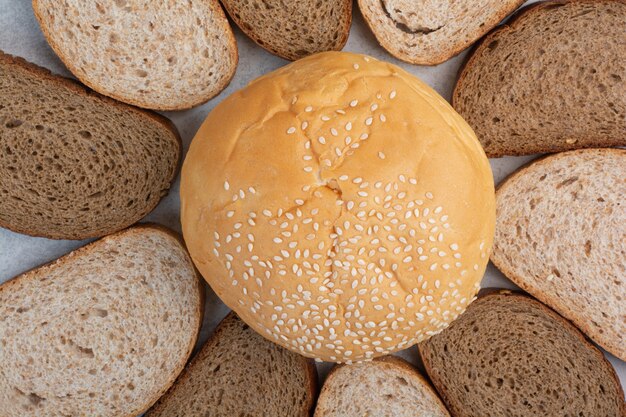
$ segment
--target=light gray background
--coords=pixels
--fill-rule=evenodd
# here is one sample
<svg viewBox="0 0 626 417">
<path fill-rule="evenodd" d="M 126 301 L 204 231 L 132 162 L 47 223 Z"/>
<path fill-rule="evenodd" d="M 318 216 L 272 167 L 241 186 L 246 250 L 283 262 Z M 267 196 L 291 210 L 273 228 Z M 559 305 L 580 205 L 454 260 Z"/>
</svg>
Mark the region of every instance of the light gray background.
<svg viewBox="0 0 626 417">
<path fill-rule="evenodd" d="M 0 0 L 0 49 L 7 53 L 19 56 L 59 74 L 72 76 L 47 44 L 34 17 L 30 0 Z M 239 65 L 235 76 L 229 86 L 217 97 L 205 104 L 186 111 L 165 113 L 177 126 L 183 139 L 185 153 L 195 133 L 206 116 L 221 100 L 259 76 L 284 65 L 288 62 L 274 56 L 257 46 L 237 29 L 231 22 L 236 34 L 239 51 Z M 88 241 L 58 241 L 29 237 L 0 228 L 0 283 L 34 267 L 59 257 L 83 245 Z M 348 42 L 344 50 L 366 54 L 395 63 L 419 77 L 439 92 L 446 99 L 450 98 L 458 70 L 467 51 L 441 65 L 434 67 L 413 66 L 396 60 L 379 45 L 365 24 L 355 2 L 352 28 Z M 169 194 L 145 220 L 160 223 L 180 232 L 179 213 L 179 177 Z M 202 344 L 228 311 L 211 290 L 207 288 L 207 299 L 204 322 L 198 346 Z M 532 157 L 491 159 L 491 164 L 495 180 L 498 184 L 502 179 Z M 483 287 L 517 288 L 490 264 L 482 283 Z M 606 353 L 608 359 L 616 369 L 623 386 L 626 382 L 626 363 Z M 416 348 L 411 348 L 399 354 L 420 367 Z M 331 364 L 320 364 L 320 372 L 324 377 Z"/>
</svg>

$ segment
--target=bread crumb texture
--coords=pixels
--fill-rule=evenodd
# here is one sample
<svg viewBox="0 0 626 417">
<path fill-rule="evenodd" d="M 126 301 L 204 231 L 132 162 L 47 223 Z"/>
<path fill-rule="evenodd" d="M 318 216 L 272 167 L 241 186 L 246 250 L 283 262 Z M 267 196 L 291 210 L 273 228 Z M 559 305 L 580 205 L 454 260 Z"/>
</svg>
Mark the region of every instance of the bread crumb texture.
<svg viewBox="0 0 626 417">
<path fill-rule="evenodd" d="M 442 330 L 472 302 L 489 257 L 495 220 L 493 181 L 488 161 L 470 128 L 437 93 L 398 67 L 358 54 L 328 52 L 306 58 L 263 77 L 224 101 L 210 114 L 193 141 L 183 168 L 181 189 L 183 234 L 197 267 L 223 301 L 266 338 L 310 357 L 339 362 L 361 361 L 405 348 Z"/>
<path fill-rule="evenodd" d="M 195 343 L 200 323 L 200 283 L 190 258 L 177 238 L 160 229 L 142 226 L 107 237 L 47 265 L 26 273 L 0 286 L 0 414 L 4 417 L 124 416 L 133 417 L 145 410 L 165 392 L 182 369 Z"/>
</svg>

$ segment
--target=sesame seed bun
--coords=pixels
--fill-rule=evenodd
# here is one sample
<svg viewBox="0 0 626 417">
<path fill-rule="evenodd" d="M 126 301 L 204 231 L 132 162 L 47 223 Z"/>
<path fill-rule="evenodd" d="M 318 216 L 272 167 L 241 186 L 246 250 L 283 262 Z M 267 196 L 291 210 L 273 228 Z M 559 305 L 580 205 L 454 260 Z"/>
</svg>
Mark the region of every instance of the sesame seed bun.
<svg viewBox="0 0 626 417">
<path fill-rule="evenodd" d="M 471 128 L 436 92 L 399 67 L 361 55 L 330 51 L 308 57 L 263 76 L 222 102 L 211 112 L 193 140 L 183 166 L 181 189 L 183 234 L 194 262 L 218 296 L 256 331 L 280 345 L 312 358 L 345 363 L 369 359 L 409 347 L 441 331 L 465 309 L 476 295 L 491 250 L 495 220 L 494 185 L 489 163 Z"/>
</svg>

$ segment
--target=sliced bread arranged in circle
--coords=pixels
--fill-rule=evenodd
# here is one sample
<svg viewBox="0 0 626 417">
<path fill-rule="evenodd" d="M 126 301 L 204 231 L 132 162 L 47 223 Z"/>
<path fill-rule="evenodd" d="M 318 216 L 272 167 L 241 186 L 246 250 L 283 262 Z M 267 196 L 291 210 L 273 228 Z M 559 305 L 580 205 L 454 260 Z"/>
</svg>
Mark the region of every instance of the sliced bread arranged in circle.
<svg viewBox="0 0 626 417">
<path fill-rule="evenodd" d="M 521 5 L 525 0 L 484 0 L 477 2 L 466 0 L 358 0 L 359 7 L 367 23 L 381 45 L 390 53 L 397 58 L 413 64 L 426 65 L 436 65 L 449 59 L 468 47 Z"/>
<path fill-rule="evenodd" d="M 365 416 L 388 417 L 412 417 L 417 416 L 440 417 L 449 417 L 449 414 L 435 392 L 427 381 L 407 362 L 400 358 L 392 356 L 387 356 L 377 360 L 348 365 L 336 365 L 329 375 L 322 389 L 315 412 L 315 417 L 358 417 Z"/>
<path fill-rule="evenodd" d="M 626 65 L 626 31 L 624 27 L 626 12 L 626 0 L 556 0 L 536 3 L 524 9 L 508 22 L 491 33 L 477 46 L 460 72 L 452 98 L 453 106 L 472 126 L 489 157 L 555 152 L 581 148 L 626 146 Z"/>
<path fill-rule="evenodd" d="M 534 417 L 538 416 L 565 417 L 577 416 L 614 417 L 626 416 L 624 393 L 615 372 L 602 353 L 571 324 L 549 308 L 528 296 L 508 291 L 496 291 L 482 297 L 470 305 L 466 312 L 441 333 L 419 345 L 420 352 L 430 378 L 454 417 Z"/>
<path fill-rule="evenodd" d="M 341 50 L 347 41 L 350 29 L 352 16 L 352 0 L 326 0 L 322 1 L 310 0 L 287 1 L 281 0 L 221 0 L 228 13 L 245 34 L 260 46 L 272 53 L 288 60 L 295 60 L 319 52 Z"/>
<path fill-rule="evenodd" d="M 126 105 L 92 92 L 75 82 L 52 74 L 46 70 L 0 51 L 0 180 L 0 225 L 20 233 L 58 239 L 82 239 L 102 236 L 128 227 L 152 211 L 167 193 L 176 174 L 181 154 L 181 141 L 175 126 L 163 116 Z"/>
<path fill-rule="evenodd" d="M 169 1 L 135 0 L 96 1 L 64 0 L 33 0 L 33 9 L 42 30 L 50 45 L 70 71 L 86 85 L 100 93 L 130 104 L 157 110 L 182 110 L 204 103 L 226 87 L 234 75 L 238 60 L 236 40 L 218 0 L 191 0 Z"/>
<path fill-rule="evenodd" d="M 183 368 L 195 344 L 202 320 L 203 304 L 203 287 L 191 260 L 179 237 L 161 226 L 141 225 L 109 236 L 75 251 L 51 263 L 27 272 L 0 286 L 0 415 L 4 417 L 55 416 L 135 417 L 147 409 L 169 388 Z"/>
<path fill-rule="evenodd" d="M 270 416 L 293 417 L 306 417 L 310 416 L 317 391 L 317 373 L 313 361 L 291 352 L 268 341 L 256 333 L 232 312 L 220 324 L 215 332 L 187 367 L 167 394 L 147 413 L 145 417 L 220 416 L 244 416 L 259 417 Z"/>
<path fill-rule="evenodd" d="M 598 344 L 621 359 L 626 361 L 626 259 L 626 149 L 586 149 L 557 154 L 533 162 L 517 171 L 499 185 L 496 195 L 497 205 L 496 235 L 491 260 L 505 275 L 523 289 L 550 306 L 571 321 Z"/>
</svg>

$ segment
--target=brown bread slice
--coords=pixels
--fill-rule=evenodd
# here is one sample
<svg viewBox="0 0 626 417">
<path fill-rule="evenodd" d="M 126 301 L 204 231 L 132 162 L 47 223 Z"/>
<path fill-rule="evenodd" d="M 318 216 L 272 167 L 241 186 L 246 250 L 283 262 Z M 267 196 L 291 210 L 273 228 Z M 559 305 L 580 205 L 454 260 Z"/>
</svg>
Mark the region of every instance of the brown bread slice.
<svg viewBox="0 0 626 417">
<path fill-rule="evenodd" d="M 201 104 L 215 96 L 226 87 L 234 75 L 238 59 L 237 45 L 232 31 L 218 0 L 178 0 L 174 1 L 140 0 L 89 1 L 75 0 L 32 0 L 33 10 L 42 30 L 50 45 L 71 72 L 86 85 L 100 93 L 130 104 L 157 110 L 182 110 Z"/>
<path fill-rule="evenodd" d="M 286 1 L 282 0 L 221 0 L 228 13 L 241 29 L 246 34 L 259 45 L 270 52 L 288 60 L 295 60 L 319 52 L 337 50 L 341 50 L 347 41 L 350 29 L 352 14 L 352 0 L 327 0 L 321 1 L 311 0 Z"/>
<path fill-rule="evenodd" d="M 378 360 L 348 365 L 341 365 L 335 366 L 329 375 L 322 389 L 315 412 L 315 417 L 358 417 L 362 416 L 391 417 L 450 417 L 441 401 L 428 382 L 407 362 L 398 357 L 388 356 Z"/>
<path fill-rule="evenodd" d="M 491 260 L 506 275 L 519 286 L 550 306 L 573 322 L 597 343 L 621 359 L 626 360 L 626 206 L 626 149 L 587 149 L 557 154 L 534 162 L 514 173 L 499 186 L 497 193 L 497 218 L 495 240 Z"/>
<path fill-rule="evenodd" d="M 94 93 L 75 82 L 52 74 L 47 70 L 0 52 L 0 226 L 22 233 L 58 239 L 81 239 L 106 235 L 131 225 L 154 209 L 162 197 L 166 195 L 175 176 L 181 153 L 180 137 L 174 125 L 162 116 L 119 103 Z"/>
<path fill-rule="evenodd" d="M 275 416 L 286 417 L 308 417 L 312 409 L 317 388 L 317 374 L 313 361 L 291 352 L 268 341 L 253 331 L 234 314 L 230 313 L 220 324 L 215 332 L 183 372 L 168 393 L 147 413 L 145 417 L 176 417 L 199 416 L 224 417 L 236 416 L 257 417 Z"/>
<path fill-rule="evenodd" d="M 395 57 L 410 63 L 422 65 L 436 65 L 449 59 L 469 46 L 495 26 L 505 17 L 521 5 L 525 0 L 358 0 L 359 6 L 367 23 L 381 45 Z"/>
<path fill-rule="evenodd" d="M 454 417 L 535 417 L 539 416 L 562 417 L 582 416 L 597 417 L 622 417 L 626 415 L 623 391 L 614 370 L 600 351 L 596 348 L 570 323 L 548 308 L 530 297 L 505 291 L 488 294 L 472 303 L 464 314 L 441 333 L 422 343 L 419 347 L 427 372 Z"/>
<path fill-rule="evenodd" d="M 203 294 L 199 276 L 179 237 L 166 229 L 144 224 L 109 236 L 75 251 L 49 264 L 27 272 L 0 286 L 0 417 L 56 417 L 75 416 L 134 417 L 149 407 L 169 388 L 183 368 L 194 346 L 202 320 Z"/>
<path fill-rule="evenodd" d="M 487 36 L 475 49 L 461 71 L 453 95 L 453 106 L 472 126 L 489 157 L 554 152 L 587 147 L 626 146 L 626 31 L 623 26 L 626 16 L 626 0 L 560 0 L 541 2 L 530 6 Z"/>
</svg>

